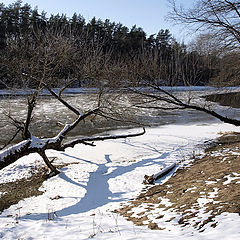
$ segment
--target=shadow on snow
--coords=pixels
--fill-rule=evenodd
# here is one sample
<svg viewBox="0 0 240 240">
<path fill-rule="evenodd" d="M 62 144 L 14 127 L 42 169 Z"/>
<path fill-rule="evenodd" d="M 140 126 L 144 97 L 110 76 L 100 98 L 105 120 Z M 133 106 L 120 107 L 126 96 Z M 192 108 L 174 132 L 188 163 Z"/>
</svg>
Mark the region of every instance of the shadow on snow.
<svg viewBox="0 0 240 240">
<path fill-rule="evenodd" d="M 84 213 L 102 206 L 109 203 L 114 202 L 119 202 L 130 199 L 127 199 L 121 196 L 127 192 L 122 192 L 112 193 L 109 188 L 108 180 L 122 175 L 132 171 L 139 167 L 149 166 L 157 164 L 161 165 L 165 168 L 166 164 L 164 161 L 171 153 L 177 151 L 178 149 L 173 150 L 169 152 L 162 153 L 154 147 L 144 144 L 144 148 L 147 148 L 156 153 L 161 155 L 153 158 L 146 158 L 139 161 L 135 162 L 130 165 L 126 166 L 111 166 L 111 168 L 117 167 L 112 172 L 108 173 L 109 167 L 106 165 L 112 162 L 109 154 L 105 154 L 106 163 L 99 164 L 64 153 L 61 154 L 82 161 L 96 165 L 98 167 L 96 171 L 90 173 L 89 179 L 86 186 L 70 179 L 64 172 L 59 173 L 59 177 L 70 183 L 86 189 L 86 193 L 82 199 L 74 205 L 65 208 L 56 212 L 58 217 L 54 220 L 61 220 L 61 216 L 62 217 L 74 214 Z M 46 219 L 47 213 L 41 213 L 37 214 L 34 214 L 22 217 L 24 219 L 30 219 L 35 220 Z M 172 170 L 164 179 L 170 175 L 174 172 Z"/>
</svg>

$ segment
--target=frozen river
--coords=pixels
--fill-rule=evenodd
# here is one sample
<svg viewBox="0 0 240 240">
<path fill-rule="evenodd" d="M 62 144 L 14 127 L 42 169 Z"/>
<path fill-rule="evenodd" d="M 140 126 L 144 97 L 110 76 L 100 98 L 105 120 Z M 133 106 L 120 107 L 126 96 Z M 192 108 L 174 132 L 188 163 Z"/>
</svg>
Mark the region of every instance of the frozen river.
<svg viewBox="0 0 240 240">
<path fill-rule="evenodd" d="M 201 112 L 181 110 L 173 111 L 153 110 L 129 107 L 141 100 L 131 94 L 123 94 L 119 95 L 115 94 L 111 94 L 103 98 L 103 104 L 108 107 L 107 111 L 109 112 L 113 109 L 112 105 L 106 105 L 110 102 L 116 104 L 115 109 L 122 118 L 129 121 L 125 122 L 121 121 L 114 121 L 109 119 L 97 117 L 98 118 L 90 118 L 89 121 L 82 122 L 71 134 L 70 138 L 75 136 L 84 135 L 91 135 L 104 132 L 110 130 L 120 128 L 127 128 L 136 127 L 139 123 L 152 126 L 168 124 L 186 124 L 199 122 L 199 124 L 207 124 L 218 120 Z M 75 115 L 62 104 L 59 101 L 48 96 L 40 97 L 34 110 L 33 119 L 31 127 L 32 134 L 39 137 L 51 137 L 55 136 L 62 126 L 61 124 L 70 123 L 75 119 Z M 0 126 L 1 130 L 0 141 L 1 146 L 13 136 L 16 131 L 16 127 L 12 124 L 13 122 L 7 115 L 11 116 L 18 121 L 24 121 L 27 114 L 27 98 L 23 96 L 18 96 L 12 97 L 2 96 L 0 99 L 0 113 L 1 119 Z M 98 98 L 97 94 L 88 94 L 84 93 L 65 96 L 65 100 L 75 107 L 84 112 L 93 108 L 96 107 Z M 230 109 L 227 107 L 223 107 L 215 103 L 205 102 L 203 96 L 213 93 L 208 91 L 193 91 L 190 93 L 194 96 L 196 104 L 209 105 L 213 109 L 223 114 L 237 119 L 240 115 L 240 112 L 238 108 Z M 181 96 L 189 97 L 189 92 L 184 91 L 176 93 Z"/>
</svg>

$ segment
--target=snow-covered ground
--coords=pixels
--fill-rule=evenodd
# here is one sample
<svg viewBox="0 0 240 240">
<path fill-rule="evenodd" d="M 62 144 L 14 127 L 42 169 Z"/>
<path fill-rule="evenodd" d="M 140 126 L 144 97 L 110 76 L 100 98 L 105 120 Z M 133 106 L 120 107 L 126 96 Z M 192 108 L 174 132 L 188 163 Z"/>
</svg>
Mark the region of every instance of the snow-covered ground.
<svg viewBox="0 0 240 240">
<path fill-rule="evenodd" d="M 120 208 L 121 204 L 136 197 L 144 186 L 142 182 L 145 174 L 149 175 L 159 172 L 162 167 L 168 166 L 175 162 L 182 164 L 188 164 L 188 158 L 202 152 L 202 145 L 205 141 L 215 138 L 219 132 L 230 131 L 238 131 L 239 129 L 228 124 L 218 123 L 202 124 L 197 123 L 190 125 L 166 125 L 153 128 L 147 128 L 146 134 L 140 137 L 121 140 L 110 140 L 102 142 L 98 142 L 96 147 L 77 145 L 72 149 L 68 149 L 64 152 L 48 151 L 48 157 L 57 157 L 57 163 L 74 163 L 63 168 L 59 175 L 47 180 L 40 189 L 44 191 L 43 195 L 26 199 L 4 211 L 0 216 L 0 239 L 35 239 L 66 239 L 73 240 L 94 238 L 99 239 L 179 239 L 199 240 L 208 239 L 240 239 L 240 218 L 238 214 L 225 213 L 217 217 L 219 223 L 216 228 L 208 227 L 204 232 L 200 232 L 191 226 L 183 227 L 178 224 L 163 221 L 175 213 L 164 212 L 165 218 L 158 220 L 159 226 L 164 226 L 165 230 L 152 230 L 144 226 L 135 226 L 132 222 L 128 221 L 112 210 Z M 38 155 L 32 154 L 19 160 L 10 166 L 0 171 L 0 183 L 11 181 L 28 175 L 30 166 L 42 164 Z M 160 180 L 159 185 L 171 176 L 171 172 L 166 178 Z M 136 132 L 140 129 L 125 130 L 131 132 Z M 123 133 L 123 129 L 111 133 Z"/>
</svg>

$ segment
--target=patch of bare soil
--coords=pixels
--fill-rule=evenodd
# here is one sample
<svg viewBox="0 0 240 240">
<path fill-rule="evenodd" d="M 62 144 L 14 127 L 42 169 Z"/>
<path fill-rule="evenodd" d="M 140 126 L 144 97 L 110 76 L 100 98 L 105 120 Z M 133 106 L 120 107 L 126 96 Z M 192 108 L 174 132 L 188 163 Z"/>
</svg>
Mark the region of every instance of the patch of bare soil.
<svg viewBox="0 0 240 240">
<path fill-rule="evenodd" d="M 2 183 L 0 185 L 0 213 L 5 209 L 9 208 L 11 205 L 16 204 L 21 200 L 22 200 L 29 197 L 36 196 L 43 194 L 44 193 L 38 190 L 39 188 L 46 179 L 46 175 L 47 173 L 45 168 L 39 168 L 29 177 L 17 180 L 12 182 Z"/>
<path fill-rule="evenodd" d="M 179 168 L 175 174 L 163 185 L 158 185 L 150 186 L 139 195 L 136 200 L 131 201 L 124 205 L 121 209 L 117 210 L 121 215 L 132 221 L 137 225 L 146 225 L 152 229 L 161 229 L 160 224 L 157 224 L 161 218 L 164 219 L 164 211 L 175 212 L 177 217 L 166 220 L 170 222 L 174 220 L 174 224 L 179 224 L 183 226 L 191 224 L 202 232 L 207 223 L 212 222 L 211 226 L 215 227 L 217 223 L 214 218 L 224 212 L 235 213 L 240 214 L 240 193 L 239 189 L 240 181 L 240 133 L 227 133 L 220 137 L 206 148 L 204 157 L 195 158 L 191 166 Z M 153 210 L 156 217 L 156 211 L 160 213 L 154 220 L 152 212 Z M 165 204 L 167 199 L 170 204 Z M 139 214 L 139 208 L 143 210 Z M 138 207 L 138 213 L 135 212 Z M 145 206 L 143 209 L 141 206 Z"/>
</svg>

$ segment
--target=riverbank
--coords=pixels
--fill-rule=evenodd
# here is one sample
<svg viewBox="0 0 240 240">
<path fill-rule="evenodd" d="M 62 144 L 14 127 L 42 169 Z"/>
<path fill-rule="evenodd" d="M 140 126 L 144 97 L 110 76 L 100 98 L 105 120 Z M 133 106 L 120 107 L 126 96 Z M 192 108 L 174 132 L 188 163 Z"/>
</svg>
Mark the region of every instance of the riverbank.
<svg viewBox="0 0 240 240">
<path fill-rule="evenodd" d="M 183 169 L 178 171 L 188 171 L 190 163 L 193 167 L 192 157 L 202 156 L 205 142 L 215 138 L 221 132 L 238 130 L 229 124 L 219 124 L 166 125 L 153 128 L 147 128 L 146 134 L 141 137 L 114 141 L 99 142 L 96 147 L 78 145 L 63 152 L 48 151 L 47 153 L 55 165 L 61 166 L 61 173 L 54 177 L 43 182 L 38 190 L 42 193 L 38 196 L 25 198 L 6 209 L 0 215 L 0 236 L 4 239 L 51 239 L 56 240 L 61 238 L 75 240 L 92 238 L 99 239 L 168 239 L 172 240 L 177 238 L 182 240 L 209 239 L 228 239 L 219 237 L 225 234 L 222 226 L 232 224 L 227 232 L 231 239 L 236 239 L 235 232 L 239 231 L 240 217 L 226 215 L 228 219 L 223 219 L 222 215 L 217 215 L 216 219 L 220 218 L 220 223 L 214 228 L 208 223 L 200 229 L 189 224 L 185 226 L 186 222 L 185 218 L 178 222 L 182 216 L 175 212 L 171 212 L 171 208 L 163 210 L 158 205 L 166 205 L 170 207 L 170 195 L 176 193 L 178 188 L 191 196 L 198 196 L 187 182 L 198 181 L 205 183 L 205 175 L 199 173 L 195 176 L 189 175 L 189 179 L 178 178 L 178 186 L 170 187 L 171 180 L 176 178 L 172 172 L 158 182 L 167 189 L 166 195 L 169 199 L 159 196 L 160 200 L 155 197 L 156 203 L 139 203 L 139 207 L 130 208 L 128 213 L 132 213 L 134 218 L 141 217 L 141 212 L 147 215 L 140 219 L 143 225 L 127 221 L 117 210 L 131 205 L 131 199 L 135 199 L 141 194 L 143 189 L 148 192 L 152 186 L 143 185 L 144 175 L 154 174 L 175 162 Z M 26 182 L 33 171 L 40 169 L 45 165 L 37 154 L 32 154 L 21 159 L 0 171 L 0 184 L 20 181 L 25 178 Z M 214 190 L 213 179 L 207 179 L 211 197 L 220 194 L 220 190 Z M 202 211 L 206 205 L 202 205 L 196 218 L 202 215 L 204 219 L 210 215 Z M 187 204 L 182 199 L 182 205 L 176 203 L 176 208 L 187 210 L 191 203 L 185 209 L 183 205 Z M 218 180 L 216 184 L 229 182 L 228 173 L 226 173 L 226 179 Z M 200 204 L 205 204 L 204 194 L 203 193 L 200 198 Z M 7 194 L 7 187 L 1 191 L 0 196 Z M 205 166 L 201 165 L 195 169 L 200 171 Z M 24 191 L 20 188 L 14 194 Z M 185 181 L 185 187 L 180 185 Z M 202 185 L 203 192 L 207 193 Z"/>
<path fill-rule="evenodd" d="M 234 108 L 240 108 L 240 92 L 225 92 L 227 93 L 214 94 L 208 95 L 204 97 L 206 100 L 207 101 L 216 102 L 221 105 L 224 106 L 226 106 Z"/>
<path fill-rule="evenodd" d="M 119 129 L 132 128 L 137 127 L 141 124 L 147 126 L 156 126 L 174 124 L 213 123 L 216 119 L 214 117 L 198 111 L 184 110 L 171 110 L 136 108 L 135 105 L 143 100 L 143 96 L 137 95 L 131 93 L 117 94 L 112 93 L 102 96 L 103 110 L 108 113 L 109 118 L 99 117 L 95 117 L 81 123 L 65 138 L 67 142 L 78 136 L 90 136 L 94 134 L 101 134 L 107 131 Z M 49 97 L 40 96 L 33 113 L 33 117 L 30 129 L 33 135 L 41 138 L 46 137 L 54 137 L 61 129 L 64 124 L 70 123 L 75 120 L 75 114 L 70 111 L 60 102 L 56 99 Z M 27 102 L 24 94 L 31 93 L 27 91 L 20 91 L 18 94 L 22 97 L 13 97 L 9 92 L 9 97 L 0 97 L 0 109 L 1 121 L 0 126 L 1 130 L 0 143 L 0 148 L 5 146 L 16 133 L 16 127 L 9 118 L 9 113 L 11 118 L 21 122 L 24 121 L 27 115 Z M 205 107 L 209 106 L 218 113 L 234 118 L 239 118 L 240 113 L 237 109 L 231 110 L 230 109 L 208 101 L 203 101 L 203 96 L 226 91 L 239 91 L 239 88 L 220 89 L 205 87 L 176 87 L 172 89 L 176 95 L 186 102 L 188 98 L 193 100 L 194 104 Z M 88 111 L 94 107 L 98 101 L 98 95 L 94 93 L 93 89 L 74 89 L 69 89 L 64 96 L 68 103 L 80 110 L 82 112 Z M 12 143 L 16 143 L 22 140 L 22 136 L 19 132 Z M 161 107 L 166 107 L 166 104 L 159 103 Z M 113 102 L 114 105 L 108 104 Z M 118 121 L 113 120 L 118 118 Z"/>
<path fill-rule="evenodd" d="M 222 235 L 221 239 L 234 239 L 233 236 L 227 236 L 228 229 L 223 229 L 223 215 L 233 214 L 240 215 L 240 195 L 239 191 L 240 177 L 240 133 L 236 132 L 229 132 L 222 135 L 206 146 L 205 152 L 203 156 L 192 156 L 192 163 L 188 166 L 182 166 L 177 171 L 168 181 L 161 185 L 149 186 L 134 200 L 123 206 L 118 212 L 136 225 L 144 225 L 156 230 L 167 228 L 166 223 L 170 223 L 179 225 L 184 228 L 191 227 L 201 232 L 208 232 L 210 228 L 220 231 Z M 239 237 L 239 232 L 233 233 Z"/>
</svg>

